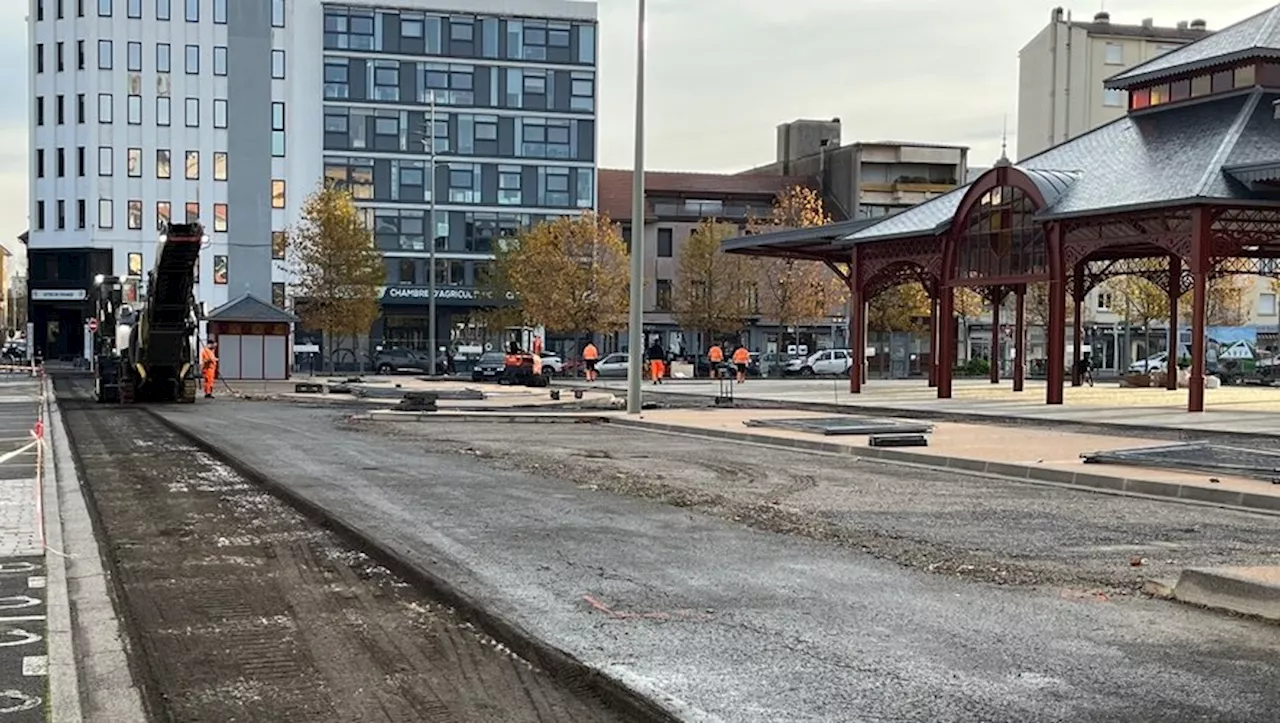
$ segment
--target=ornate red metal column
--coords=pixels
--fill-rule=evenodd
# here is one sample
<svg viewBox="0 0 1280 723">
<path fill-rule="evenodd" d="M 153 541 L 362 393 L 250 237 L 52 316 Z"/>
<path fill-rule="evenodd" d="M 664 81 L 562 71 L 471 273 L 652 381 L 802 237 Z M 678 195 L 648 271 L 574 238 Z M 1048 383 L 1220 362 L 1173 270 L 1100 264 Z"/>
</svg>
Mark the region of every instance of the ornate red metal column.
<svg viewBox="0 0 1280 723">
<path fill-rule="evenodd" d="M 1014 352 L 1013 389 L 1016 393 L 1024 391 L 1025 378 L 1026 340 L 1025 317 L 1025 304 L 1026 284 L 1020 284 L 1015 287 L 1015 315 Z"/>
<path fill-rule="evenodd" d="M 954 358 L 956 352 L 954 308 L 954 289 L 941 282 L 939 286 L 940 294 L 938 323 L 939 321 L 938 372 L 937 395 L 939 399 L 949 399 L 952 395 L 953 372 L 955 363 Z"/>
<path fill-rule="evenodd" d="M 1073 387 L 1079 387 L 1083 382 L 1080 368 L 1083 354 L 1083 329 L 1084 283 L 1084 262 L 1076 264 L 1073 274 L 1073 285 L 1072 294 L 1074 302 L 1073 311 L 1073 348 L 1071 374 Z"/>
<path fill-rule="evenodd" d="M 1171 390 L 1178 390 L 1178 363 L 1179 357 L 1178 302 L 1181 296 L 1182 259 L 1176 255 L 1171 255 L 1169 261 L 1169 276 L 1167 289 L 1169 308 L 1169 327 L 1166 369 L 1166 389 Z"/>
<path fill-rule="evenodd" d="M 1003 287 L 996 286 L 989 289 L 989 296 L 992 307 L 991 324 L 990 365 L 989 375 L 991 384 L 998 384 L 1000 380 L 1000 327 L 1001 323 L 1000 312 L 1003 299 Z"/>
<path fill-rule="evenodd" d="M 864 305 L 862 302 L 863 290 L 855 272 L 853 276 L 853 281 L 849 284 L 850 294 L 848 323 L 849 327 L 848 335 L 851 353 L 851 365 L 849 370 L 850 394 L 857 394 L 861 393 L 865 363 L 865 344 L 862 344 L 862 338 L 865 327 L 863 316 Z"/>
<path fill-rule="evenodd" d="M 1063 231 L 1060 223 L 1051 223 L 1049 229 L 1050 279 L 1048 286 L 1049 310 L 1048 327 L 1046 331 L 1048 345 L 1046 366 L 1047 372 L 1046 404 L 1063 404 L 1066 311 L 1065 304 L 1066 285 L 1063 252 Z"/>
<path fill-rule="evenodd" d="M 1206 344 L 1205 335 L 1207 304 L 1207 281 L 1211 269 L 1210 218 L 1207 208 L 1199 207 L 1193 210 L 1192 251 L 1191 268 L 1193 276 L 1193 294 L 1191 354 L 1188 412 L 1203 412 L 1205 400 L 1205 362 Z"/>
<path fill-rule="evenodd" d="M 935 388 L 938 384 L 938 288 L 933 288 L 929 294 L 929 388 Z"/>
<path fill-rule="evenodd" d="M 861 371 L 861 384 L 866 385 L 868 381 L 869 368 L 865 361 L 869 335 L 868 331 L 869 309 L 869 303 L 863 295 L 862 300 L 861 319 L 859 345 L 856 349 L 856 353 L 860 354 L 864 361 Z"/>
</svg>

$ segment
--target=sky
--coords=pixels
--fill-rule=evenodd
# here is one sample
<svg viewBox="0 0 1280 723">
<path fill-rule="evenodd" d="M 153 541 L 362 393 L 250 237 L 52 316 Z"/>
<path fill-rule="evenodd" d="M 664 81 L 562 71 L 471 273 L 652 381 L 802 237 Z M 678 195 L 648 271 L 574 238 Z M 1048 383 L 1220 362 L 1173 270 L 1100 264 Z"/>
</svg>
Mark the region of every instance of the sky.
<svg viewBox="0 0 1280 723">
<path fill-rule="evenodd" d="M 649 0 L 646 99 L 646 168 L 663 170 L 732 172 L 773 161 L 776 125 L 799 118 L 842 119 L 844 142 L 890 140 L 969 145 L 971 166 L 987 166 L 999 156 L 1002 132 L 1007 116 L 1011 149 L 1016 147 L 1017 53 L 1048 22 L 1052 8 L 1061 5 L 1083 20 L 1105 7 L 1116 23 L 1137 23 L 1148 16 L 1164 27 L 1202 17 L 1216 30 L 1272 6 L 1278 0 L 1058 0 L 686 0 Z M 13 102 L 0 104 L 0 242 L 17 251 L 15 237 L 27 228 L 27 68 L 26 1 L 0 0 L 0 87 Z M 633 158 L 637 0 L 599 0 L 600 32 L 600 166 L 630 169 Z"/>
</svg>

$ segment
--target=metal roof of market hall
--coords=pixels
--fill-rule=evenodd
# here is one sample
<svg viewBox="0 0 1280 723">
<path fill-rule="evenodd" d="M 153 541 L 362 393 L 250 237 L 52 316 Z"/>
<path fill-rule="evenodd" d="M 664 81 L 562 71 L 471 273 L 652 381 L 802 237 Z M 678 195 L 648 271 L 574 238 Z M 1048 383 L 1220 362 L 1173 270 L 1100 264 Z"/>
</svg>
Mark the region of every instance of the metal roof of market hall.
<svg viewBox="0 0 1280 723">
<path fill-rule="evenodd" d="M 1181 73 L 1205 69 L 1247 58 L 1280 58 L 1280 4 L 1195 42 L 1170 51 L 1109 78 L 1104 84 L 1111 88 L 1127 88 L 1133 85 Z"/>
</svg>

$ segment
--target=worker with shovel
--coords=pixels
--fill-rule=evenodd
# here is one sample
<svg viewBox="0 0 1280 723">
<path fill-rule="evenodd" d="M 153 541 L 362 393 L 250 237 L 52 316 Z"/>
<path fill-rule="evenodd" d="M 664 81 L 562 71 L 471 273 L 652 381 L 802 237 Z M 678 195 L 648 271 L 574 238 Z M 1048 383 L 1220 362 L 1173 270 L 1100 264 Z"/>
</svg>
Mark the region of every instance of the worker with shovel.
<svg viewBox="0 0 1280 723">
<path fill-rule="evenodd" d="M 218 360 L 216 352 L 217 342 L 213 340 L 209 340 L 206 345 L 201 351 L 201 368 L 204 384 L 204 397 L 212 400 L 217 372 Z"/>
</svg>

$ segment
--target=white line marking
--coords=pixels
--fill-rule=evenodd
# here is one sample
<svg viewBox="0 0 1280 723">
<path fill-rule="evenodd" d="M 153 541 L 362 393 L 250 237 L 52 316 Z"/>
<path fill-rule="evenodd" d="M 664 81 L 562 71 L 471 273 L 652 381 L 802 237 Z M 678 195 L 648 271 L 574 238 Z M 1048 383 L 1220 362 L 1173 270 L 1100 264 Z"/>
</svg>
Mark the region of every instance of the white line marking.
<svg viewBox="0 0 1280 723">
<path fill-rule="evenodd" d="M 22 663 L 22 674 L 27 677 L 46 676 L 48 673 L 48 660 L 47 656 L 42 655 L 40 656 L 24 656 Z"/>
<path fill-rule="evenodd" d="M 43 703 L 42 699 L 34 696 L 29 696 L 17 690 L 4 690 L 0 692 L 0 713 L 9 713 L 25 711 L 35 709 Z"/>
<path fill-rule="evenodd" d="M 0 647 L 11 647 L 31 644 L 42 640 L 42 636 L 17 628 L 13 628 L 4 633 L 4 637 L 15 636 L 16 639 L 0 642 Z"/>
<path fill-rule="evenodd" d="M 24 595 L 16 595 L 14 596 L 0 597 L 0 610 L 7 610 L 38 606 L 42 601 L 39 599 Z"/>
<path fill-rule="evenodd" d="M 38 440 L 33 440 L 22 448 L 0 455 L 0 465 L 19 455 L 34 447 L 38 444 Z"/>
<path fill-rule="evenodd" d="M 13 622 L 21 622 L 40 621 L 45 620 L 45 615 L 30 615 L 28 616 L 0 616 L 0 623 Z"/>
<path fill-rule="evenodd" d="M 45 576 L 33 576 L 28 578 L 28 588 L 33 589 L 42 589 L 46 587 L 47 579 Z"/>
<path fill-rule="evenodd" d="M 34 564 L 27 562 L 0 562 L 0 574 L 21 572 L 26 573 L 33 572 L 37 569 Z"/>
</svg>

